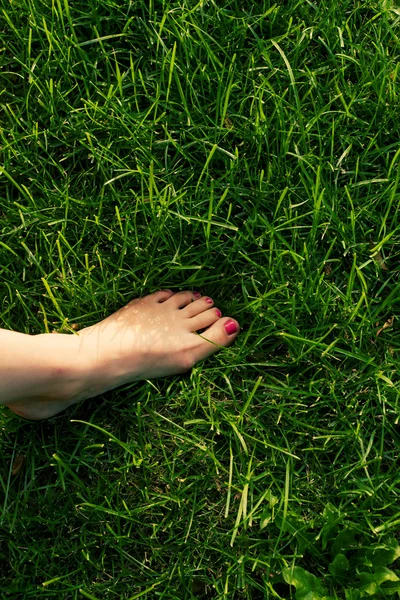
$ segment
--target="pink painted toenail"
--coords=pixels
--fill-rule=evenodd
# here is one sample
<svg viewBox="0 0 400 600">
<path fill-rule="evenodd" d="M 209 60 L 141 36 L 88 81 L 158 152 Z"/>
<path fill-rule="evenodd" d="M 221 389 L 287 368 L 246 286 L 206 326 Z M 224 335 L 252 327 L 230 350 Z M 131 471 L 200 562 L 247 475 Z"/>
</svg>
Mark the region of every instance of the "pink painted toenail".
<svg viewBox="0 0 400 600">
<path fill-rule="evenodd" d="M 221 311 L 218 309 L 216 309 L 216 313 L 218 317 L 221 317 L 222 315 Z"/>
<path fill-rule="evenodd" d="M 205 298 L 205 301 L 210 304 L 214 303 L 212 302 L 214 301 L 210 298 L 209 297 Z"/>
<path fill-rule="evenodd" d="M 231 320 L 226 323 L 225 324 L 225 329 L 228 335 L 231 335 L 237 332 L 237 326 L 235 322 Z"/>
<path fill-rule="evenodd" d="M 196 298 L 200 298 L 201 297 L 201 293 L 199 292 L 193 292 L 193 294 Z"/>
</svg>

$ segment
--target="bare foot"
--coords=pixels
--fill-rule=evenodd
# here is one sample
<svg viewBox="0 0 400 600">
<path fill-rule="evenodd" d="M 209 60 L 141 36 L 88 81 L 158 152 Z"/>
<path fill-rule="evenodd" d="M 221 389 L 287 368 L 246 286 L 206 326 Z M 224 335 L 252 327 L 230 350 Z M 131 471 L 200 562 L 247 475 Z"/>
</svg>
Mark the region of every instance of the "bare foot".
<svg viewBox="0 0 400 600">
<path fill-rule="evenodd" d="M 56 338 L 59 346 L 62 337 L 65 348 L 65 365 L 70 364 L 72 355 L 75 369 L 66 368 L 59 386 L 53 385 L 52 393 L 9 406 L 15 413 L 29 419 L 43 419 L 54 415 L 78 401 L 95 396 L 126 383 L 147 379 L 157 378 L 185 372 L 196 363 L 214 353 L 222 347 L 229 346 L 236 338 L 239 332 L 238 322 L 228 317 L 223 317 L 210 298 L 188 291 L 176 293 L 165 290 L 134 300 L 104 320 L 93 326 L 82 330 L 76 335 L 50 336 L 45 333 L 45 341 Z"/>
</svg>

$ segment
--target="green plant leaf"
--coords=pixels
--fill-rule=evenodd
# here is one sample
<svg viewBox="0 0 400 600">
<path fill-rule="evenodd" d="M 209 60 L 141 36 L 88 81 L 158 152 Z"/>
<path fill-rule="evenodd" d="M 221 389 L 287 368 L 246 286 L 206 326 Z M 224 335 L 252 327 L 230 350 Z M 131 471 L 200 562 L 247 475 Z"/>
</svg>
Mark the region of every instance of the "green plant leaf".
<svg viewBox="0 0 400 600">
<path fill-rule="evenodd" d="M 275 517 L 274 521 L 277 527 L 283 531 L 292 534 L 296 541 L 297 549 L 300 554 L 303 554 L 306 549 L 312 550 L 315 546 L 315 535 L 306 531 L 307 525 L 304 520 L 304 519 L 295 514 L 288 514 L 284 522 L 281 514 L 278 513 Z"/>
<path fill-rule="evenodd" d="M 323 551 L 327 547 L 328 543 L 336 532 L 338 528 L 338 525 L 342 523 L 343 517 L 341 513 L 329 502 L 324 509 L 323 514 L 325 522 L 321 530 L 320 535 Z"/>
<path fill-rule="evenodd" d="M 358 600 L 362 597 L 360 591 L 356 589 L 351 588 L 345 590 L 345 599 L 348 600 Z"/>
<path fill-rule="evenodd" d="M 400 587 L 400 580 L 394 571 L 391 570 L 384 567 L 378 567 L 374 573 L 367 573 L 363 572 L 359 574 L 360 583 L 357 587 L 362 591 L 364 591 L 370 596 L 379 592 L 384 589 L 388 589 L 388 593 L 395 593 Z M 385 588 L 381 587 L 385 582 L 390 582 Z M 392 586 L 393 590 L 389 591 Z M 394 585 L 390 585 L 394 583 Z"/>
<path fill-rule="evenodd" d="M 356 532 L 350 527 L 345 527 L 337 536 L 332 545 L 331 551 L 331 555 L 335 556 L 340 553 L 345 554 L 349 550 L 353 550 L 356 545 L 355 536 Z"/>
<path fill-rule="evenodd" d="M 272 511 L 268 508 L 263 511 L 263 512 L 260 519 L 260 530 L 263 530 L 268 524 L 271 521 L 272 517 Z"/>
<path fill-rule="evenodd" d="M 328 567 L 331 574 L 337 577 L 343 577 L 346 573 L 349 567 L 349 562 L 345 555 L 338 553 L 335 557 L 332 563 Z"/>
<path fill-rule="evenodd" d="M 285 568 L 282 572 L 285 582 L 296 587 L 296 595 L 295 593 L 296 600 L 325 600 L 327 593 L 326 589 L 322 586 L 321 582 L 317 577 L 300 567 L 294 566 L 296 567 Z"/>
<path fill-rule="evenodd" d="M 395 539 L 384 544 L 370 548 L 366 548 L 364 552 L 360 549 L 359 556 L 361 557 L 357 564 L 361 564 L 376 568 L 390 565 L 400 557 L 400 547 Z"/>
<path fill-rule="evenodd" d="M 387 581 L 382 584 L 381 589 L 386 595 L 396 594 L 394 593 L 399 592 L 400 592 L 400 581 Z"/>
<path fill-rule="evenodd" d="M 271 509 L 279 502 L 278 497 L 274 496 L 270 490 L 269 490 L 266 496 L 267 501 L 268 499 L 269 507 Z"/>
<path fill-rule="evenodd" d="M 278 498 L 272 494 L 270 489 L 266 495 L 266 499 L 268 502 L 268 507 L 263 512 L 260 519 L 260 530 L 263 530 L 273 518 L 272 509 L 278 502 Z"/>
</svg>

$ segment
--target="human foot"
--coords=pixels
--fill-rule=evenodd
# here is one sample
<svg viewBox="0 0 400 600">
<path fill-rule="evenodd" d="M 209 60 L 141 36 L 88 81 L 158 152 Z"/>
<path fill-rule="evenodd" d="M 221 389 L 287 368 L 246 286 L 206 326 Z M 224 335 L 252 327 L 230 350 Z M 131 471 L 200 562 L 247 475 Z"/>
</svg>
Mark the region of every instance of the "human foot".
<svg viewBox="0 0 400 600">
<path fill-rule="evenodd" d="M 239 332 L 239 324 L 229 317 L 222 318 L 221 312 L 215 307 L 212 299 L 192 292 L 175 292 L 165 290 L 134 300 L 104 320 L 95 325 L 82 330 L 77 335 L 49 336 L 45 334 L 46 340 L 50 337 L 65 340 L 65 353 L 60 353 L 61 365 L 65 365 L 66 384 L 61 381 L 58 387 L 53 384 L 52 392 L 30 401 L 7 404 L 15 413 L 30 419 L 41 419 L 50 417 L 78 401 L 98 395 L 126 383 L 178 374 L 189 370 L 194 364 L 216 352 L 221 347 L 229 346 L 236 338 Z M 74 366 L 69 368 L 72 355 Z"/>
</svg>

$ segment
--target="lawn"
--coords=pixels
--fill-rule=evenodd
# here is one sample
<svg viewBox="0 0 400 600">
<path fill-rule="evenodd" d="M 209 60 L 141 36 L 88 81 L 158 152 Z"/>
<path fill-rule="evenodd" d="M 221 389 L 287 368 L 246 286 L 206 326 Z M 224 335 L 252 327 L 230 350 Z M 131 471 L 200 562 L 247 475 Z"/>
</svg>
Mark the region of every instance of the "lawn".
<svg viewBox="0 0 400 600">
<path fill-rule="evenodd" d="M 237 318 L 243 330 L 233 346 L 198 364 L 186 375 L 128 385 L 75 406 L 45 422 L 28 422 L 0 407 L 0 598 L 212 600 L 399 598 L 400 478 L 399 385 L 400 249 L 400 9 L 390 0 L 287 1 L 147 0 L 0 0 L 0 327 L 29 333 L 64 332 L 94 324 L 135 297 L 163 288 L 199 290 L 213 298 L 223 314 Z"/>
</svg>

